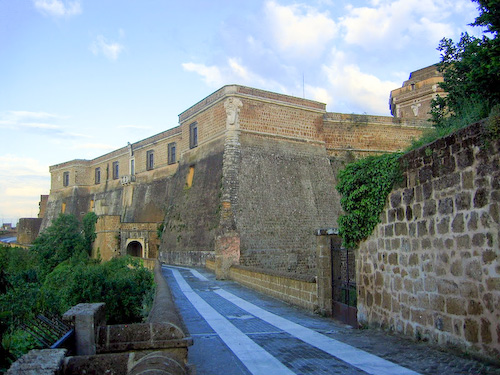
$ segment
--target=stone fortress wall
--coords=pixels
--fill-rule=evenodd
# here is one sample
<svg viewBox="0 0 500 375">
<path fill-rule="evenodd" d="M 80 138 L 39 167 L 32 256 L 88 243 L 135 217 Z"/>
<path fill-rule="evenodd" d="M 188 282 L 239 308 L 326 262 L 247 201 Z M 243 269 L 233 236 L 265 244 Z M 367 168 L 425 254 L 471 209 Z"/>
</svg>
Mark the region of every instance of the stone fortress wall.
<svg viewBox="0 0 500 375">
<path fill-rule="evenodd" d="M 500 141 L 490 139 L 480 122 L 405 155 L 401 162 L 404 173 L 404 182 L 392 191 L 382 214 L 380 223 L 369 238 L 361 244 L 357 256 L 358 318 L 360 322 L 384 327 L 416 338 L 428 340 L 444 346 L 457 346 L 470 353 L 476 353 L 497 361 L 500 356 L 500 268 L 499 264 L 500 208 Z"/>
<path fill-rule="evenodd" d="M 174 128 L 91 160 L 75 160 L 51 166 L 51 191 L 47 202 L 41 230 L 45 228 L 61 213 L 73 214 L 80 218 L 88 212 L 93 211 L 98 216 L 97 231 L 97 238 L 94 245 L 94 256 L 98 253 L 104 260 L 127 252 L 127 245 L 130 239 L 136 239 L 141 245 L 140 256 L 157 258 L 158 250 L 157 226 L 163 221 L 165 209 L 164 205 L 168 183 L 177 170 L 178 163 L 169 161 L 168 151 L 170 145 L 179 143 L 182 136 L 181 128 Z M 152 152 L 153 158 L 149 166 L 147 163 L 147 158 Z"/>
<path fill-rule="evenodd" d="M 391 91 L 390 105 L 394 117 L 330 113 L 322 103 L 237 85 L 224 86 L 179 115 L 179 126 L 91 160 L 75 160 L 50 167 L 52 184 L 42 223 L 42 230 L 61 212 L 72 213 L 80 217 L 91 210 L 98 215 L 94 254 L 106 259 L 125 254 L 157 259 L 173 264 L 207 266 L 220 278 L 231 278 L 312 310 L 321 307 L 331 310 L 331 292 L 331 276 L 315 281 L 323 267 L 315 233 L 320 228 L 336 228 L 341 209 L 335 188 L 337 171 L 348 161 L 359 157 L 401 150 L 428 128 L 427 114 L 431 99 L 441 93 L 437 83 L 442 79 L 433 66 L 412 73 L 402 88 Z M 358 318 L 361 323 L 383 326 L 408 335 L 447 344 L 454 344 L 492 358 L 498 357 L 499 327 L 498 246 L 498 172 L 489 166 L 498 164 L 498 143 L 494 152 L 485 152 L 478 143 L 482 138 L 474 127 L 405 156 L 406 185 L 392 193 L 381 224 L 356 254 L 356 275 L 358 298 Z M 118 176 L 113 176 L 115 162 L 119 165 Z M 100 171 L 100 181 L 96 181 L 96 168 Z M 153 151 L 153 165 L 147 163 Z M 175 143 L 175 161 L 171 151 Z"/>
<path fill-rule="evenodd" d="M 61 212 L 74 214 L 79 217 L 92 210 L 99 217 L 94 253 L 106 259 L 126 253 L 155 258 L 177 264 L 204 265 L 206 260 L 217 258 L 216 249 L 225 249 L 221 259 L 230 258 L 233 263 L 305 274 L 314 274 L 316 265 L 314 231 L 321 227 L 335 227 L 340 209 L 330 157 L 342 158 L 349 152 L 357 155 L 396 151 L 403 148 L 427 126 L 426 122 L 379 116 L 348 115 L 328 113 L 324 104 L 308 100 L 232 84 L 220 89 L 179 115 L 179 126 L 91 160 L 74 160 L 50 167 L 52 182 L 42 230 Z M 224 247 L 227 238 L 237 238 L 237 247 Z M 164 228 L 159 240 L 157 230 L 163 222 Z M 175 144 L 175 161 L 169 152 Z"/>
</svg>

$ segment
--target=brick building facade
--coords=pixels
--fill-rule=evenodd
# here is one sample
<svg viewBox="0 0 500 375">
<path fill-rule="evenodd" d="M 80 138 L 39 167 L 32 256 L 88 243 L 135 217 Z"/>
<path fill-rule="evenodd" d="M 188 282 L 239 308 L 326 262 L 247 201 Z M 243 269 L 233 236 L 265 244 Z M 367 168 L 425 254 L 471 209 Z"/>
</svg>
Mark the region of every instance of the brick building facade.
<svg viewBox="0 0 500 375">
<path fill-rule="evenodd" d="M 401 118 L 430 119 L 429 113 L 431 109 L 431 102 L 438 94 L 442 97 L 447 95 L 438 83 L 443 82 L 443 76 L 437 69 L 436 64 L 428 67 L 421 69 L 411 73 L 408 80 L 404 82 L 402 87 L 391 91 L 389 102 L 392 115 L 397 118 Z"/>
<path fill-rule="evenodd" d="M 335 173 L 331 166 L 349 154 L 354 156 L 401 150 L 427 126 L 426 122 L 391 117 L 327 113 L 325 104 L 313 101 L 236 85 L 223 87 L 179 115 L 179 126 L 91 160 L 75 160 L 51 166 L 51 189 L 42 226 L 42 231 L 61 212 L 74 214 L 79 217 L 92 210 L 99 216 L 94 253 L 105 259 L 128 253 L 178 264 L 203 265 L 207 259 L 216 259 L 220 270 L 232 263 L 314 275 L 316 266 L 314 230 L 321 227 L 334 227 L 340 211 L 339 198 L 335 190 Z M 157 237 L 162 226 L 161 240 Z"/>
</svg>

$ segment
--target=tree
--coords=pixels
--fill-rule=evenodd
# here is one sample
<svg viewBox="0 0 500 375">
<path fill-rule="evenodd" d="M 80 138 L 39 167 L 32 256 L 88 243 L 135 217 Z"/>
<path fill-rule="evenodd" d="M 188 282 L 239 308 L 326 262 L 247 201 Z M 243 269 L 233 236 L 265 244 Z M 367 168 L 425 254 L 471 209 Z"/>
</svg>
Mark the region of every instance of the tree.
<svg viewBox="0 0 500 375">
<path fill-rule="evenodd" d="M 500 28 L 500 0 L 472 0 L 479 4 L 479 15 L 471 25 L 485 27 L 485 35 L 480 39 L 463 32 L 459 42 L 455 44 L 452 39 L 445 38 L 441 40 L 438 49 L 441 53 L 441 61 L 438 65 L 438 69 L 443 73 L 444 81 L 439 85 L 449 94 L 443 98 L 439 96 L 433 100 L 431 114 L 435 127 L 462 126 L 487 117 L 493 107 L 500 103 L 500 42 L 498 35 Z"/>
<path fill-rule="evenodd" d="M 72 306 L 84 302 L 105 302 L 108 323 L 128 323 L 139 321 L 145 317 L 152 303 L 154 295 L 154 281 L 153 274 L 143 266 L 140 259 L 129 257 L 123 257 L 102 263 L 98 260 L 90 259 L 88 253 L 95 238 L 95 224 L 98 217 L 92 213 L 84 216 L 82 225 L 73 215 L 61 215 L 36 239 L 31 249 L 17 249 L 0 246 L 0 372 L 17 357 L 39 344 L 22 329 L 23 323 L 40 313 L 60 315 Z"/>
<path fill-rule="evenodd" d="M 58 218 L 53 222 L 51 226 L 44 230 L 34 241 L 32 249 L 37 255 L 40 268 L 42 278 L 49 273 L 60 263 L 82 252 L 86 252 L 87 244 L 82 232 L 80 223 L 75 216 L 71 215 L 60 214 Z"/>
<path fill-rule="evenodd" d="M 83 233 L 85 241 L 85 247 L 89 255 L 91 255 L 92 245 L 96 237 L 95 228 L 97 220 L 97 215 L 93 212 L 88 212 L 83 218 L 82 222 L 83 226 Z"/>
</svg>

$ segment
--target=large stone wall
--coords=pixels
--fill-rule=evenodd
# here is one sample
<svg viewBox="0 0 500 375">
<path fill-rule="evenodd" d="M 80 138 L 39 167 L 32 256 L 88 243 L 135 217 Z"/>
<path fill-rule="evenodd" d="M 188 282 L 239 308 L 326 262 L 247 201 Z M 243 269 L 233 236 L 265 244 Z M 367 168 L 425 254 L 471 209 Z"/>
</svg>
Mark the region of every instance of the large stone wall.
<svg viewBox="0 0 500 375">
<path fill-rule="evenodd" d="M 235 263 L 302 273 L 313 273 L 316 266 L 314 229 L 318 226 L 331 226 L 335 224 L 337 208 L 333 188 L 333 175 L 324 146 L 322 128 L 324 104 L 238 86 L 228 86 L 211 95 L 180 115 L 182 126 L 197 123 L 199 131 L 198 147 L 184 151 L 170 196 L 160 250 L 160 260 L 170 263 L 204 265 L 207 259 L 216 259 L 218 277 L 229 277 L 227 273 L 218 271 Z M 185 183 L 192 167 L 194 171 L 192 186 L 188 188 Z M 234 106 L 234 112 L 228 109 L 230 104 Z M 234 122 L 230 122 L 232 113 Z"/>
<path fill-rule="evenodd" d="M 324 136 L 328 154 L 333 157 L 344 156 L 349 153 L 355 156 L 359 156 L 363 157 L 371 155 L 396 151 L 406 149 L 413 139 L 418 139 L 421 135 L 423 130 L 430 127 L 430 123 L 421 120 L 398 118 L 394 118 L 383 116 L 360 115 L 336 113 L 327 113 L 324 117 Z"/>
<path fill-rule="evenodd" d="M 228 267 L 234 263 L 295 273 L 314 275 L 316 271 L 315 229 L 335 227 L 340 208 L 335 186 L 335 178 L 330 158 L 351 152 L 391 152 L 402 148 L 422 132 L 422 124 L 405 122 L 388 117 L 327 114 L 325 104 L 309 100 L 231 84 L 220 89 L 179 115 L 179 126 L 90 160 L 75 160 L 50 167 L 52 184 L 42 228 L 46 228 L 60 212 L 73 214 L 80 218 L 91 210 L 99 217 L 97 238 L 94 247 L 94 254 L 100 253 L 104 260 L 127 252 L 157 257 L 164 262 L 189 265 L 204 265 L 207 259 L 217 259 L 217 277 L 227 277 Z M 176 142 L 176 161 L 169 160 L 169 145 Z M 163 222 L 164 227 L 159 248 L 155 228 Z M 150 168 L 147 162 L 150 152 L 154 152 L 154 167 Z M 196 145 L 192 139 L 194 127 L 197 132 Z M 116 164 L 120 167 L 118 177 L 113 172 Z"/>
<path fill-rule="evenodd" d="M 293 142 L 277 139 L 264 138 L 249 134 L 241 134 L 241 164 L 239 177 L 238 204 L 236 208 L 236 227 L 241 236 L 241 254 L 240 263 L 248 266 L 314 275 L 316 271 L 316 239 L 314 233 L 317 228 L 336 226 L 337 215 L 340 211 L 339 198 L 334 188 L 333 172 L 324 148 L 316 144 Z"/>
<path fill-rule="evenodd" d="M 444 345 L 452 345 L 497 360 L 500 356 L 500 266 L 499 262 L 500 210 L 500 140 L 489 140 L 480 122 L 405 155 L 401 163 L 404 170 L 404 182 L 390 194 L 385 210 L 380 217 L 382 221 L 367 240 L 360 245 L 357 257 L 358 318 L 361 323 L 382 326 L 416 338 L 429 340 Z"/>
<path fill-rule="evenodd" d="M 32 244 L 38 235 L 42 221 L 42 218 L 20 218 L 17 228 L 17 243 L 23 245 Z"/>
<path fill-rule="evenodd" d="M 161 241 L 159 259 L 163 262 L 174 264 L 195 265 L 201 266 L 205 264 L 205 259 L 214 257 L 215 237 L 219 225 L 220 215 L 220 194 L 222 173 L 223 139 L 219 139 L 198 148 L 180 164 L 177 172 L 172 181 L 172 185 L 167 198 L 167 204 L 165 220 Z M 188 187 L 188 177 L 193 172 L 192 184 Z"/>
</svg>

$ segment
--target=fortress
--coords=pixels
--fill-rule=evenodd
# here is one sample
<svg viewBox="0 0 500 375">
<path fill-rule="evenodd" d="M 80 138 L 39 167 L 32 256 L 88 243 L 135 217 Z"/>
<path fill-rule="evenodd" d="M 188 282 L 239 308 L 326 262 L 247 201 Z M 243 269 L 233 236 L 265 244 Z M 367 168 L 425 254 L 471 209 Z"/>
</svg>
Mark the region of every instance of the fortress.
<svg viewBox="0 0 500 375">
<path fill-rule="evenodd" d="M 51 166 L 51 190 L 47 201 L 43 204 L 45 212 L 41 226 L 42 231 L 61 213 L 70 213 L 80 217 L 91 210 L 98 215 L 97 238 L 94 244 L 94 255 L 107 259 L 124 254 L 153 258 L 175 264 L 204 265 L 207 259 L 216 259 L 217 269 L 223 275 L 230 263 L 314 275 L 316 264 L 314 231 L 319 228 L 334 227 L 341 210 L 335 186 L 335 172 L 345 161 L 360 156 L 402 150 L 428 126 L 422 115 L 393 117 L 328 113 L 324 104 L 313 101 L 231 84 L 220 89 L 179 115 L 179 126 L 121 148 L 92 160 L 74 160 Z M 390 99 L 395 102 L 399 92 L 395 91 Z M 397 110 L 400 115 L 408 112 Z"/>
<path fill-rule="evenodd" d="M 93 254 L 105 260 L 125 254 L 181 265 L 204 266 L 213 270 L 218 278 L 229 278 L 280 299 L 349 322 L 381 327 L 444 346 L 453 346 L 498 362 L 500 350 L 500 279 L 498 263 L 500 211 L 500 140 L 491 139 L 482 123 L 477 123 L 407 154 L 402 158 L 403 180 L 389 196 L 379 224 L 368 239 L 355 250 L 341 248 L 335 227 L 341 211 L 340 198 L 335 188 L 337 172 L 347 163 L 359 157 L 402 150 L 431 125 L 427 121 L 431 98 L 443 93 L 438 84 L 442 78 L 433 66 L 413 72 L 403 86 L 391 92 L 389 104 L 394 117 L 330 113 L 322 103 L 237 85 L 225 86 L 180 114 L 178 126 L 91 160 L 75 160 L 51 166 L 51 190 L 49 196 L 42 196 L 39 218 L 19 223 L 19 234 L 34 234 L 47 227 L 62 212 L 81 217 L 92 210 L 98 217 Z"/>
</svg>

